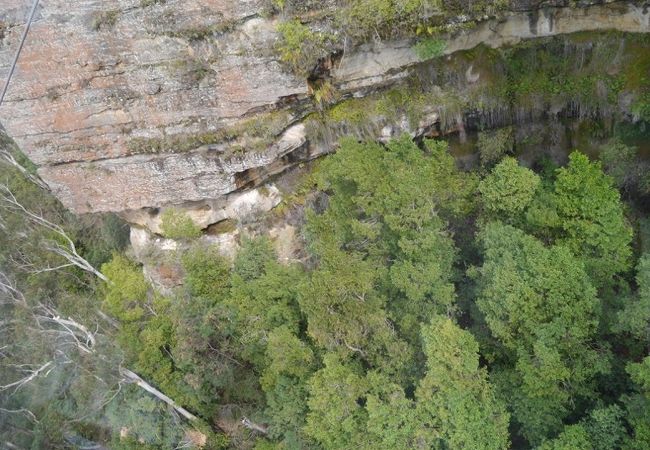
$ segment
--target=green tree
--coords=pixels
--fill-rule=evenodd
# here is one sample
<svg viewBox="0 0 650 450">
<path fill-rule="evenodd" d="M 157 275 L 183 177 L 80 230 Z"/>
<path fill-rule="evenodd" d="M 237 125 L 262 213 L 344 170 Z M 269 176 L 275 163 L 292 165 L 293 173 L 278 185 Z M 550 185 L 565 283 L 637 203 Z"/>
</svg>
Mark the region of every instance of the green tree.
<svg viewBox="0 0 650 450">
<path fill-rule="evenodd" d="M 392 382 L 390 378 L 378 372 L 372 372 L 367 375 L 367 380 L 369 387 L 369 392 L 366 398 L 366 408 L 368 416 L 367 425 L 367 436 L 366 440 L 368 449 L 408 449 L 417 447 L 423 425 L 416 410 L 414 401 L 406 397 L 405 393 L 401 386 Z"/>
<path fill-rule="evenodd" d="M 109 314 L 113 315 L 117 320 L 128 322 L 133 322 L 141 319 L 145 314 L 145 305 L 147 302 L 147 294 L 149 290 L 149 285 L 144 278 L 142 271 L 136 264 L 124 256 L 116 254 L 111 261 L 103 265 L 101 270 L 108 278 L 112 282 L 104 284 L 104 299 L 103 306 Z"/>
<path fill-rule="evenodd" d="M 424 352 L 427 359 L 427 371 L 425 377 L 420 381 L 416 393 L 418 417 L 424 425 L 421 432 L 431 446 L 443 448 L 458 448 L 505 449 L 509 447 L 509 438 L 508 429 L 509 417 L 504 406 L 496 397 L 487 380 L 487 374 L 484 369 L 479 368 L 479 345 L 470 333 L 461 329 L 448 318 L 435 317 L 430 324 L 423 327 Z"/>
<path fill-rule="evenodd" d="M 591 441 L 593 450 L 614 450 L 620 448 L 623 440 L 626 434 L 623 421 L 623 410 L 617 404 L 597 408 L 592 411 L 587 419 L 583 421 Z"/>
<path fill-rule="evenodd" d="M 275 329 L 269 334 L 266 352 L 267 363 L 261 378 L 261 385 L 266 394 L 267 407 L 265 413 L 269 423 L 269 435 L 274 438 L 282 440 L 288 448 L 305 448 L 305 438 L 303 430 L 308 410 L 307 401 L 309 394 L 307 381 L 316 368 L 316 359 L 313 351 L 306 343 L 298 338 L 289 327 L 283 326 Z"/>
<path fill-rule="evenodd" d="M 230 294 L 225 301 L 237 315 L 238 327 L 241 342 L 244 348 L 243 356 L 258 367 L 263 367 L 264 354 L 270 333 L 277 327 L 286 326 L 295 334 L 299 332 L 302 320 L 301 313 L 298 304 L 299 287 L 304 277 L 302 270 L 296 266 L 283 266 L 277 262 L 277 258 L 270 244 L 265 239 L 246 241 L 235 260 Z"/>
<path fill-rule="evenodd" d="M 368 393 L 366 398 L 367 422 L 367 448 L 394 449 L 429 448 L 504 449 L 509 447 L 508 423 L 509 417 L 504 404 L 497 399 L 487 380 L 487 372 L 479 366 L 478 344 L 470 333 L 461 329 L 448 318 L 436 315 L 431 323 L 422 327 L 424 352 L 427 359 L 427 370 L 423 378 L 419 381 L 414 400 L 407 398 L 403 389 L 383 374 L 372 372 L 367 375 Z"/>
<path fill-rule="evenodd" d="M 362 447 L 365 441 L 364 429 L 368 414 L 359 402 L 365 395 L 368 389 L 365 378 L 361 372 L 360 368 L 344 364 L 339 357 L 333 354 L 326 354 L 323 359 L 324 367 L 313 376 L 309 383 L 309 389 L 310 395 L 308 403 L 309 407 L 305 429 L 305 433 L 328 449 L 344 449 Z"/>
<path fill-rule="evenodd" d="M 636 280 L 638 288 L 637 294 L 629 298 L 623 309 L 618 314 L 618 319 L 617 330 L 629 332 L 630 334 L 643 342 L 650 341 L 650 254 L 646 253 L 641 257 L 637 266 L 637 271 Z"/>
<path fill-rule="evenodd" d="M 184 283 L 190 295 L 194 297 L 202 297 L 215 300 L 223 300 L 227 295 L 230 285 L 230 265 L 226 259 L 218 253 L 217 247 L 203 247 L 197 246 L 182 255 L 182 265 L 185 272 Z"/>
<path fill-rule="evenodd" d="M 557 438 L 548 441 L 536 448 L 539 450 L 590 450 L 594 448 L 588 434 L 587 430 L 580 424 L 567 426 Z"/>
<path fill-rule="evenodd" d="M 174 307 L 170 314 L 173 318 L 176 331 L 175 345 L 171 350 L 177 367 L 183 373 L 184 389 L 195 407 L 209 418 L 219 403 L 260 402 L 261 396 L 256 375 L 241 357 L 243 350 L 240 342 L 236 311 L 228 304 L 232 283 L 229 261 L 219 255 L 216 248 L 207 248 L 195 247 L 182 257 L 183 267 L 185 274 L 186 295 L 175 299 Z"/>
<path fill-rule="evenodd" d="M 104 298 L 103 307 L 106 311 L 120 322 L 117 338 L 122 348 L 126 353 L 128 364 L 142 376 L 154 383 L 170 396 L 174 398 L 182 404 L 196 406 L 192 396 L 183 391 L 182 375 L 177 370 L 171 352 L 176 343 L 176 327 L 172 317 L 170 300 L 151 290 L 140 267 L 123 255 L 115 254 L 112 260 L 101 267 L 104 272 L 111 281 L 103 285 Z"/>
<path fill-rule="evenodd" d="M 258 238 L 244 238 L 233 265 L 233 272 L 244 280 L 247 281 L 258 278 L 264 274 L 266 267 L 276 262 L 277 256 L 276 257 L 271 241 L 267 238 L 262 237 Z"/>
<path fill-rule="evenodd" d="M 139 354 L 143 349 L 139 342 L 141 332 L 151 315 L 153 295 L 149 295 L 150 287 L 146 280 L 140 267 L 124 255 L 115 254 L 112 260 L 102 265 L 101 271 L 112 281 L 102 284 L 101 289 L 103 296 L 102 309 L 121 323 L 117 338 L 122 348 L 130 361 L 136 361 Z"/>
<path fill-rule="evenodd" d="M 508 157 L 495 166 L 487 177 L 480 182 L 479 188 L 482 198 L 482 204 L 490 217 L 506 221 L 513 221 L 519 217 L 532 201 L 540 184 L 540 178 L 529 169 L 519 166 L 516 159 Z"/>
<path fill-rule="evenodd" d="M 627 368 L 627 372 L 635 385 L 635 392 L 630 393 L 623 396 L 623 401 L 625 405 L 627 414 L 626 419 L 632 431 L 631 435 L 626 441 L 623 448 L 631 450 L 638 450 L 650 448 L 650 356 L 646 356 L 641 362 L 628 364 Z"/>
<path fill-rule="evenodd" d="M 320 188 L 329 194 L 328 209 L 321 215 L 309 215 L 307 229 L 312 250 L 318 255 L 333 255 L 330 260 L 343 258 L 335 252 L 342 250 L 348 254 L 352 264 L 366 266 L 361 272 L 382 295 L 391 300 L 385 303 L 388 312 L 398 325 L 399 330 L 412 344 L 418 340 L 420 323 L 429 319 L 434 312 L 446 313 L 452 310 L 455 297 L 452 281 L 456 252 L 446 221 L 455 220 L 472 209 L 471 194 L 476 186 L 475 179 L 459 172 L 444 143 L 427 141 L 423 152 L 407 135 L 384 146 L 377 143 L 361 143 L 345 139 L 338 153 L 323 163 L 316 177 Z M 378 307 L 384 307 L 384 300 L 378 299 Z"/>
<path fill-rule="evenodd" d="M 308 318 L 308 332 L 317 344 L 328 351 L 337 353 L 342 357 L 355 355 L 369 362 L 376 368 L 380 368 L 394 374 L 404 371 L 409 352 L 408 347 L 399 338 L 391 327 L 384 308 L 385 300 L 375 289 L 380 274 L 379 270 L 356 255 L 348 254 L 338 250 L 333 250 L 321 258 L 320 267 L 311 274 L 311 279 L 301 290 L 299 301 L 302 310 Z"/>
<path fill-rule="evenodd" d="M 594 346 L 593 341 L 599 318 L 599 305 L 595 290 L 580 261 L 564 246 L 546 247 L 536 239 L 513 227 L 492 222 L 479 234 L 484 250 L 484 263 L 480 270 L 478 307 L 492 336 L 497 341 L 491 345 L 495 356 L 495 380 L 506 397 L 523 434 L 533 443 L 539 443 L 544 437 L 560 430 L 563 418 L 569 413 L 572 401 L 577 397 L 593 395 L 593 377 L 608 370 L 608 354 Z"/>
<path fill-rule="evenodd" d="M 573 152 L 566 167 L 559 169 L 555 184 L 554 199 L 563 233 L 557 241 L 566 245 L 578 256 L 584 260 L 587 272 L 597 287 L 607 286 L 614 276 L 628 270 L 631 262 L 631 252 L 632 230 L 625 218 L 619 192 L 614 188 L 612 178 L 604 174 L 600 162 L 590 162 L 586 156 L 577 152 Z"/>
</svg>

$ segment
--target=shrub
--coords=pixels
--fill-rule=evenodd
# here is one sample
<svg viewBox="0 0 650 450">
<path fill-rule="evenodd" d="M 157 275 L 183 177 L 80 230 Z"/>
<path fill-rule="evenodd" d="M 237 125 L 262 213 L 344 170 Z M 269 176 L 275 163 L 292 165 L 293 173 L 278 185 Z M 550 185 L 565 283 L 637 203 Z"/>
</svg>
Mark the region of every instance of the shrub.
<svg viewBox="0 0 650 450">
<path fill-rule="evenodd" d="M 204 248 L 196 246 L 182 256 L 182 264 L 186 274 L 185 279 L 185 284 L 193 297 L 200 297 L 211 298 L 216 296 L 217 298 L 229 289 L 230 277 L 230 266 L 228 262 L 224 257 L 220 255 L 217 249 L 213 247 Z"/>
<path fill-rule="evenodd" d="M 414 50 L 416 54 L 422 61 L 442 56 L 446 47 L 446 43 L 443 39 L 427 38 L 422 40 L 421 40 L 413 46 L 413 50 Z"/>
<path fill-rule="evenodd" d="M 378 34 L 382 37 L 388 37 L 393 34 L 393 29 L 397 28 L 395 22 L 397 22 L 397 12 L 393 0 L 358 0 L 350 3 L 348 7 L 342 11 L 342 24 L 348 34 L 360 38 L 366 38 L 374 34 Z"/>
<path fill-rule="evenodd" d="M 124 256 L 116 253 L 111 261 L 102 265 L 101 270 L 108 278 L 111 282 L 103 285 L 103 291 L 104 297 L 103 308 L 114 317 L 123 322 L 131 322 L 139 320 L 144 316 L 145 312 L 144 305 L 147 300 L 147 293 L 149 286 L 144 277 L 142 270 L 133 262 Z"/>
<path fill-rule="evenodd" d="M 185 213 L 177 211 L 173 209 L 166 209 L 161 216 L 161 229 L 164 236 L 171 239 L 181 240 L 197 238 L 202 234 L 201 228 L 188 216 Z"/>
<path fill-rule="evenodd" d="M 292 20 L 279 25 L 278 30 L 281 35 L 281 40 L 277 47 L 281 60 L 290 67 L 293 72 L 301 76 L 306 76 L 311 72 L 319 57 L 323 55 L 325 50 L 325 37 L 321 34 L 316 33 L 298 20 Z"/>
<path fill-rule="evenodd" d="M 505 155 L 511 151 L 514 145 L 514 137 L 512 127 L 506 127 L 497 130 L 482 132 L 478 134 L 478 147 L 480 155 L 481 164 L 488 167 L 496 163 Z"/>
<path fill-rule="evenodd" d="M 191 84 L 199 84 L 211 71 L 209 62 L 198 59 L 194 57 L 188 57 L 190 58 L 176 60 L 171 64 L 171 68 L 181 73 L 185 81 Z"/>
<path fill-rule="evenodd" d="M 337 89 L 328 79 L 312 87 L 313 98 L 318 107 L 321 108 L 325 105 L 331 104 L 336 102 L 340 98 L 340 94 Z"/>
</svg>

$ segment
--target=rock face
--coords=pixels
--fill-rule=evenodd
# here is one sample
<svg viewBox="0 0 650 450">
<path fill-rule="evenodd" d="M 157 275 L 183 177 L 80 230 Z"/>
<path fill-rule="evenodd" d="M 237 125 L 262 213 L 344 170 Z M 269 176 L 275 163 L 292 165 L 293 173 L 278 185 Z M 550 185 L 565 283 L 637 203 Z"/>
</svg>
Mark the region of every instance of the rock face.
<svg viewBox="0 0 650 450">
<path fill-rule="evenodd" d="M 229 220 L 242 224 L 246 224 L 269 211 L 279 204 L 282 198 L 279 189 L 272 184 L 240 192 L 232 193 L 213 200 L 206 200 L 198 204 L 188 203 L 174 209 L 178 212 L 187 215 L 195 224 L 204 229 L 214 224 Z M 141 209 L 123 212 L 123 216 L 128 222 L 140 225 L 155 233 L 162 235 L 162 216 L 155 211 Z"/>
<path fill-rule="evenodd" d="M 256 17 L 263 4 L 261 0 L 226 1 L 220 0 L 146 1 L 136 0 L 71 2 L 67 0 L 43 0 L 24 49 L 7 99 L 0 112 L 2 122 L 27 155 L 41 168 L 41 174 L 64 204 L 77 212 L 116 211 L 217 197 L 241 187 L 243 183 L 234 175 L 252 168 L 266 167 L 301 145 L 300 130 L 287 131 L 288 138 L 263 151 L 223 156 L 223 148 L 201 149 L 191 153 L 156 155 L 134 155 L 128 143 L 138 138 L 161 138 L 171 135 L 197 135 L 219 129 L 248 114 L 271 107 L 286 96 L 306 95 L 306 83 L 283 71 L 268 47 L 273 45 L 275 23 Z M 22 30 L 21 23 L 31 1 L 1 0 L 0 17 L 8 26 L 0 43 L 0 61 L 3 79 Z"/>
<path fill-rule="evenodd" d="M 201 208 L 232 193 L 263 183 L 267 178 L 295 164 L 332 149 L 311 147 L 300 119 L 316 108 L 309 98 L 308 83 L 283 69 L 275 53 L 277 19 L 263 17 L 266 0 L 131 0 L 101 1 L 42 0 L 4 105 L 0 106 L 0 121 L 30 159 L 40 166 L 39 173 L 65 205 L 77 213 L 105 211 L 122 212 L 134 222 L 145 223 L 138 211 L 144 208 L 188 204 Z M 477 27 L 447 39 L 446 53 L 472 48 L 482 42 L 494 46 L 516 43 L 520 40 L 586 30 L 610 29 L 631 32 L 649 32 L 650 8 L 643 2 L 618 2 L 579 7 L 538 7 L 538 2 L 514 2 L 517 10 L 500 19 L 481 22 Z M 407 76 L 407 69 L 419 62 L 411 47 L 413 42 L 401 41 L 349 49 L 330 74 L 332 83 L 342 94 L 362 96 L 380 86 L 387 86 Z M 0 0 L 0 78 L 7 74 L 31 0 Z M 252 118 L 273 115 L 276 129 L 263 138 L 225 141 L 224 130 L 242 130 L 244 125 L 257 137 L 266 122 L 249 122 Z"/>
<path fill-rule="evenodd" d="M 493 48 L 516 44 L 523 40 L 584 31 L 613 30 L 628 32 L 650 32 L 650 11 L 648 7 L 625 2 L 618 2 L 604 5 L 594 5 L 581 8 L 560 7 L 556 8 L 546 8 L 523 13 L 513 13 L 501 20 L 493 20 L 485 21 L 469 31 L 448 40 L 443 53 L 449 54 L 474 48 L 481 43 Z M 419 63 L 419 59 L 411 49 L 412 44 L 408 40 L 399 42 L 389 42 L 380 46 L 364 46 L 351 55 L 345 58 L 341 65 L 333 71 L 334 78 L 340 81 L 342 89 L 359 89 L 368 87 L 385 80 L 387 76 L 400 77 L 402 73 L 400 69 Z"/>
</svg>

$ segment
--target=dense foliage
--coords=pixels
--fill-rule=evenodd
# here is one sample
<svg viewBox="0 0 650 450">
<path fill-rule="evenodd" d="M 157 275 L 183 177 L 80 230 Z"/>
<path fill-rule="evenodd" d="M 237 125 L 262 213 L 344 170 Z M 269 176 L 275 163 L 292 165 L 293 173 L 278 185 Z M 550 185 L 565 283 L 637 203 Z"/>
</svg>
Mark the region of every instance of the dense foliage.
<svg viewBox="0 0 650 450">
<path fill-rule="evenodd" d="M 513 157 L 494 157 L 493 168 L 482 166 L 480 175 L 458 170 L 443 141 L 425 141 L 418 144 L 404 136 L 386 144 L 344 140 L 338 153 L 320 164 L 314 175 L 313 209 L 308 210 L 304 232 L 309 259 L 300 265 L 280 265 L 268 238 L 245 239 L 234 261 L 225 260 L 214 248 L 191 245 L 179 255 L 185 282 L 170 298 L 153 290 L 138 265 L 123 253 L 106 253 L 123 245 L 117 240 L 83 241 L 116 225 L 106 217 L 99 228 L 82 227 L 30 182 L 14 172 L 11 188 L 28 207 L 38 201 L 41 212 L 65 225 L 95 262 L 110 281 L 97 284 L 74 268 L 25 274 L 26 254 L 32 267 L 54 267 L 38 227 L 27 227 L 24 238 L 8 240 L 25 223 L 18 213 L 3 214 L 3 273 L 17 273 L 16 281 L 32 303 L 60 309 L 80 321 L 101 325 L 104 330 L 90 357 L 65 350 L 69 363 L 55 359 L 65 348 L 28 324 L 30 308 L 5 303 L 6 316 L 27 324 L 3 330 L 7 342 L 25 341 L 10 357 L 29 368 L 50 355 L 57 370 L 16 389 L 0 392 L 3 409 L 3 430 L 25 430 L 25 437 L 11 440 L 36 448 L 111 441 L 112 448 L 172 448 L 179 445 L 240 448 L 440 448 L 641 449 L 649 446 L 650 359 L 647 355 L 650 320 L 650 253 L 640 254 L 633 249 L 633 228 L 618 190 L 620 173 L 614 161 L 606 162 L 615 179 L 605 174 L 601 165 L 574 151 L 565 167 L 537 172 L 521 166 Z M 196 416 L 199 422 L 183 422 L 170 407 L 120 378 L 119 366 L 130 368 Z M 11 381 L 20 373 L 3 363 L 3 377 Z M 112 327 L 94 311 L 97 306 L 116 323 Z"/>
<path fill-rule="evenodd" d="M 168 209 L 162 214 L 161 235 L 178 241 L 178 251 L 153 262 L 177 268 L 183 285 L 160 293 L 126 246 L 128 228 L 115 216 L 75 217 L 16 168 L 2 162 L 0 210 L 0 441 L 9 448 L 91 448 L 98 443 L 116 449 L 226 448 L 287 449 L 643 449 L 650 448 L 650 251 L 650 163 L 640 161 L 632 142 L 647 140 L 648 70 L 647 37 L 610 35 L 591 41 L 579 35 L 500 50 L 482 48 L 433 61 L 395 89 L 327 106 L 336 89 L 327 83 L 312 87 L 323 109 L 306 123 L 341 145 L 337 153 L 318 164 L 301 199 L 299 241 L 305 256 L 299 261 L 280 263 L 269 237 L 242 235 L 238 255 L 230 261 L 200 238 L 204 232 L 183 211 Z M 273 0 L 276 9 L 282 11 L 277 49 L 281 60 L 299 74 L 308 75 L 317 60 L 342 42 L 420 35 L 414 49 L 423 60 L 440 56 L 447 45 L 436 36 L 440 17 L 462 14 L 491 14 L 508 3 L 456 0 L 346 0 L 330 31 L 314 30 L 300 18 L 319 6 L 315 1 Z M 599 162 L 575 150 L 560 167 L 542 157 L 526 164 L 514 157 L 528 141 L 543 140 L 541 136 L 517 136 L 517 126 L 502 127 L 524 110 L 533 117 L 547 110 L 568 110 L 591 128 L 584 135 L 617 135 L 601 150 Z M 372 140 L 386 124 L 419 123 L 431 110 L 439 116 L 441 132 L 462 125 L 462 113 L 470 108 L 483 112 L 477 127 L 499 124 L 500 128 L 479 131 L 475 147 L 477 170 L 460 171 L 445 142 L 402 136 L 381 144 Z M 61 235 L 32 220 L 10 203 L 9 193 L 29 210 L 62 227 L 78 251 L 106 278 L 103 282 L 51 250 L 67 243 Z M 196 418 L 191 419 L 123 375 L 128 368 Z M 252 119 L 244 133 L 274 139 L 284 125 Z M 635 124 L 606 125 L 617 117 L 612 110 L 630 101 Z M 482 73 L 475 83 L 464 82 L 473 66 Z M 11 149 L 31 175 L 35 168 Z M 446 64 L 462 76 L 440 70 Z"/>
</svg>

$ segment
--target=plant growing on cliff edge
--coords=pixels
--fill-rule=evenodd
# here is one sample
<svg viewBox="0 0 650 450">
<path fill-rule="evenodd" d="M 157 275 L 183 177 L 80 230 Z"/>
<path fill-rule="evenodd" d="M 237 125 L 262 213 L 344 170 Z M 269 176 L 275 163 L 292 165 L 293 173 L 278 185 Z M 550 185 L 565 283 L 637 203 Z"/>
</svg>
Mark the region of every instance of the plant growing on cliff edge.
<svg viewBox="0 0 650 450">
<path fill-rule="evenodd" d="M 281 61 L 288 65 L 293 72 L 301 76 L 305 76 L 309 74 L 315 65 L 319 57 L 324 54 L 326 37 L 319 33 L 313 32 L 310 28 L 303 24 L 299 20 L 295 19 L 290 21 L 280 24 L 277 29 L 281 36 L 277 49 L 279 53 Z"/>
<path fill-rule="evenodd" d="M 102 29 L 110 29 L 116 24 L 119 17 L 119 10 L 109 10 L 100 12 L 96 15 L 92 23 L 93 30 L 98 31 Z"/>
<path fill-rule="evenodd" d="M 1 42 L 4 38 L 6 34 L 7 29 L 9 28 L 8 23 L 4 21 L 0 21 L 0 45 L 1 43 Z"/>
<path fill-rule="evenodd" d="M 184 240 L 198 238 L 202 233 L 201 228 L 186 214 L 180 211 L 173 209 L 166 209 L 161 216 L 161 229 L 164 236 L 171 239 L 180 240 Z"/>
<path fill-rule="evenodd" d="M 174 31 L 170 31 L 165 34 L 174 37 L 185 39 L 189 41 L 202 41 L 210 38 L 211 37 L 215 37 L 234 30 L 237 23 L 237 21 L 233 19 L 229 20 L 225 20 L 215 24 L 202 26 L 194 26 Z"/>
<path fill-rule="evenodd" d="M 312 87 L 313 98 L 317 106 L 322 109 L 326 105 L 335 103 L 340 97 L 340 94 L 334 85 L 329 80 L 325 80 Z"/>
<path fill-rule="evenodd" d="M 443 39 L 427 38 L 416 43 L 413 47 L 414 51 L 418 57 L 422 61 L 442 56 L 446 47 L 446 43 Z"/>
</svg>

